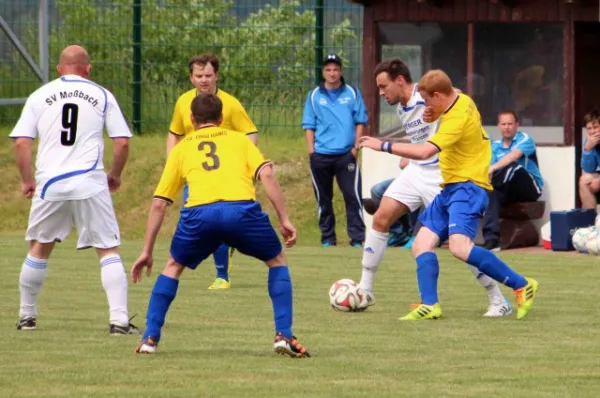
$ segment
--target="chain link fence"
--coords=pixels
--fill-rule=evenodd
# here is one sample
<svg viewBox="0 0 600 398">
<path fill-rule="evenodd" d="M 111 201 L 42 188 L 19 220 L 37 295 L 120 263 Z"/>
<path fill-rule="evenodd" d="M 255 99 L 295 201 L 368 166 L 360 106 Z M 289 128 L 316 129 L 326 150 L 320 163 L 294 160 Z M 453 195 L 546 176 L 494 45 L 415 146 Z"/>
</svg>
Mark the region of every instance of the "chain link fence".
<svg viewBox="0 0 600 398">
<path fill-rule="evenodd" d="M 305 95 L 315 83 L 315 75 L 319 70 L 322 55 L 331 52 L 339 53 L 346 63 L 344 74 L 348 82 L 359 85 L 362 29 L 362 8 L 345 0 L 261 0 L 47 0 L 49 32 L 47 38 L 51 80 L 57 76 L 54 67 L 63 48 L 70 44 L 80 44 L 88 48 L 92 61 L 92 79 L 110 89 L 120 102 L 125 114 L 137 131 L 144 133 L 167 130 L 177 96 L 192 87 L 188 79 L 187 62 L 192 56 L 207 52 L 217 54 L 221 60 L 219 87 L 237 97 L 244 105 L 261 132 L 288 134 L 299 127 Z M 0 99 L 25 97 L 42 84 L 6 35 L 0 32 Z M 34 60 L 39 63 L 40 43 L 39 0 L 0 0 L 0 15 Z M 10 125 L 18 118 L 22 105 L 0 106 L 0 124 Z"/>
</svg>

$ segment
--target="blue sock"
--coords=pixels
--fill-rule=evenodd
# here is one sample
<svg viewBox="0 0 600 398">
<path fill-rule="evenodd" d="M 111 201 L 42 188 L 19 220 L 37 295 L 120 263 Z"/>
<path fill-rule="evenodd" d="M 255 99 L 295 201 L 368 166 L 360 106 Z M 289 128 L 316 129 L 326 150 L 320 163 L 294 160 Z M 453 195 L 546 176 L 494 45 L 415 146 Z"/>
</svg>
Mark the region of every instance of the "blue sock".
<svg viewBox="0 0 600 398">
<path fill-rule="evenodd" d="M 513 289 L 518 289 L 527 285 L 527 280 L 521 275 L 512 270 L 512 269 L 492 252 L 478 246 L 474 246 L 468 257 L 467 262 L 470 265 L 477 267 L 479 270 L 493 279 Z"/>
<path fill-rule="evenodd" d="M 161 274 L 158 277 L 153 289 L 149 303 L 146 318 L 146 329 L 143 336 L 143 340 L 146 340 L 151 335 L 157 343 L 160 339 L 161 335 L 161 329 L 164 324 L 167 311 L 177 292 L 179 280 Z"/>
<path fill-rule="evenodd" d="M 432 305 L 438 303 L 437 285 L 439 273 L 439 263 L 436 254 L 433 252 L 426 252 L 416 257 L 417 267 L 417 276 L 418 286 L 420 291 L 422 303 L 428 305 Z"/>
<path fill-rule="evenodd" d="M 221 278 L 227 281 L 229 281 L 228 271 L 229 267 L 229 248 L 226 244 L 222 244 L 213 254 L 214 259 L 215 263 L 215 267 L 217 272 L 217 278 Z"/>
<path fill-rule="evenodd" d="M 268 285 L 268 290 L 273 306 L 275 326 L 276 333 L 281 332 L 286 338 L 292 338 L 293 303 L 292 296 L 292 285 L 288 267 L 284 265 L 269 268 Z"/>
</svg>

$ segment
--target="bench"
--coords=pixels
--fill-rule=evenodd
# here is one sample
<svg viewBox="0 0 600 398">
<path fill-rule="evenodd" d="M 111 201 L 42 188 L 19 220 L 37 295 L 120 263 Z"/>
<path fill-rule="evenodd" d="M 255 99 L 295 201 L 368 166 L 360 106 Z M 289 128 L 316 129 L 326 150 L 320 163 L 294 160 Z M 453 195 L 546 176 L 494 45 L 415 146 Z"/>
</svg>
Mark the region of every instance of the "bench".
<svg viewBox="0 0 600 398">
<path fill-rule="evenodd" d="M 501 249 L 506 249 L 537 246 L 539 242 L 539 233 L 532 221 L 543 218 L 545 210 L 545 201 L 538 201 L 536 202 L 516 202 L 508 204 L 502 207 L 500 211 L 500 217 L 501 238 L 500 245 Z M 371 198 L 363 198 L 362 201 L 364 209 L 368 214 L 373 215 L 376 210 L 375 204 Z"/>
<path fill-rule="evenodd" d="M 539 240 L 539 233 L 532 220 L 537 220 L 543 217 L 545 210 L 545 201 L 538 201 L 536 202 L 518 202 L 510 203 L 502 207 L 500 211 L 500 223 L 501 233 L 500 246 L 502 250 L 506 249 L 527 247 L 538 246 Z"/>
</svg>

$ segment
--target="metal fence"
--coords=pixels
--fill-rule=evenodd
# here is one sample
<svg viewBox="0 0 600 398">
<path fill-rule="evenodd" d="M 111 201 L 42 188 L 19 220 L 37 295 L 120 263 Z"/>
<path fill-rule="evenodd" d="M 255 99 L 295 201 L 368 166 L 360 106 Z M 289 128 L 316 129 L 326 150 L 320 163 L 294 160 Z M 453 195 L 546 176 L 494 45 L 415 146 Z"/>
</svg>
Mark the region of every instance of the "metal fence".
<svg viewBox="0 0 600 398">
<path fill-rule="evenodd" d="M 20 102 L 14 99 L 26 97 L 42 83 L 34 70 L 37 65 L 42 76 L 49 63 L 49 79 L 56 78 L 54 66 L 63 47 L 70 44 L 80 44 L 88 48 L 92 61 L 92 79 L 105 86 L 115 94 L 127 117 L 137 132 L 167 131 L 176 97 L 191 87 L 188 77 L 187 62 L 192 56 L 211 51 L 221 58 L 220 87 L 240 99 L 261 131 L 283 134 L 299 128 L 302 108 L 307 92 L 315 83 L 315 73 L 320 73 L 319 64 L 323 55 L 329 52 L 339 53 L 346 62 L 344 73 L 347 80 L 356 84 L 360 83 L 360 69 L 362 26 L 362 8 L 345 0 L 119 0 L 0 0 L 0 18 L 4 32 L 0 32 L 0 103 Z M 0 106 L 0 124 L 11 124 L 18 118 L 22 104 Z M 31 57 L 30 62 L 17 49 L 19 43 Z"/>
</svg>

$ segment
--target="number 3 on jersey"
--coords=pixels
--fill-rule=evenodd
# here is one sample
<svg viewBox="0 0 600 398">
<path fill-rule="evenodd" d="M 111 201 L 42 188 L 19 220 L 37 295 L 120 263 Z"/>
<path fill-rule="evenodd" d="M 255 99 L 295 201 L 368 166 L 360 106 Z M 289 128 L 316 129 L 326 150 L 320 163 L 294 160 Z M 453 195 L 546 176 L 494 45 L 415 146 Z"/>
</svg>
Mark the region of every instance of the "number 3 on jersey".
<svg viewBox="0 0 600 398">
<path fill-rule="evenodd" d="M 217 170 L 220 166 L 220 160 L 216 153 L 217 147 L 215 143 L 211 141 L 201 141 L 198 146 L 198 150 L 204 152 L 206 157 L 212 162 L 206 161 L 202 163 L 203 168 L 207 171 Z M 208 146 L 208 152 L 205 151 Z"/>
<path fill-rule="evenodd" d="M 61 144 L 64 146 L 73 146 L 75 142 L 76 138 L 77 129 L 78 113 L 78 105 L 71 103 L 67 103 L 63 105 L 62 116 L 62 127 L 66 130 L 61 130 Z"/>
</svg>

